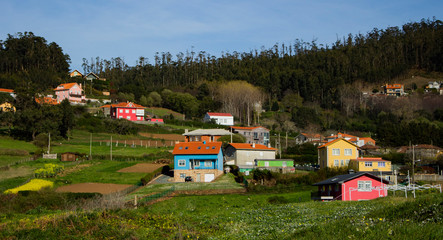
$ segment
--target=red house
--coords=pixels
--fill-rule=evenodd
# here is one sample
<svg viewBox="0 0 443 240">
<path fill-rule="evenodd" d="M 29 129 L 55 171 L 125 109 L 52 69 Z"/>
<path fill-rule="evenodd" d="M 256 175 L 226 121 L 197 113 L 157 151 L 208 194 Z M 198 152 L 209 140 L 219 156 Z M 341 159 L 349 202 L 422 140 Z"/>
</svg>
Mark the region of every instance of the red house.
<svg viewBox="0 0 443 240">
<path fill-rule="evenodd" d="M 381 197 L 385 197 L 388 193 L 385 185 L 390 183 L 389 181 L 369 173 L 359 172 L 336 176 L 320 182 L 313 184 L 314 186 L 318 186 L 318 191 L 310 196 L 314 200 L 333 200 L 352 201 L 369 200 Z"/>
<path fill-rule="evenodd" d="M 130 121 L 143 121 L 144 119 L 144 108 L 146 107 L 130 102 L 124 102 L 116 104 L 111 104 L 110 107 L 110 114 L 111 118 L 118 119 L 124 118 Z"/>
</svg>

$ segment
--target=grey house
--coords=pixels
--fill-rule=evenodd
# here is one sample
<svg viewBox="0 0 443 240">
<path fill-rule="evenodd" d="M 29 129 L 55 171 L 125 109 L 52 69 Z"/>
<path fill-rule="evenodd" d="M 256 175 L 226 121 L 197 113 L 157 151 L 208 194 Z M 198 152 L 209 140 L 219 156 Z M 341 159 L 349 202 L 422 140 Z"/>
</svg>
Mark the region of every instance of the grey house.
<svg viewBox="0 0 443 240">
<path fill-rule="evenodd" d="M 261 144 L 267 146 L 270 142 L 270 137 L 269 130 L 265 128 L 260 126 L 256 127 L 240 127 L 232 126 L 231 128 L 233 132 L 233 133 L 237 133 L 243 135 L 246 139 L 246 143 L 248 143 L 253 144 L 251 143 Z"/>
</svg>

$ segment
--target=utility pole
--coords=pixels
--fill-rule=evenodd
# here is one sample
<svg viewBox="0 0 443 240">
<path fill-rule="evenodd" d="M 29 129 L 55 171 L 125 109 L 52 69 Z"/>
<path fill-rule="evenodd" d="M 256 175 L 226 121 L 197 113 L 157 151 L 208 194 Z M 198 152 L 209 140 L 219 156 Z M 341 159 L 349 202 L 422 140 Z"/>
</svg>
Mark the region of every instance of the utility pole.
<svg viewBox="0 0 443 240">
<path fill-rule="evenodd" d="M 110 159 L 112 162 L 112 134 L 111 136 L 110 149 Z"/>
<path fill-rule="evenodd" d="M 232 129 L 232 125 L 230 129 L 231 131 L 230 135 L 231 137 L 231 143 L 233 143 L 233 138 Z"/>
<path fill-rule="evenodd" d="M 414 166 L 415 164 L 415 158 L 414 145 L 412 145 L 412 156 L 413 154 L 412 161 L 412 181 L 414 184 L 415 180 Z"/>
<path fill-rule="evenodd" d="M 89 159 L 92 160 L 92 133 L 90 133 L 90 150 Z"/>
<path fill-rule="evenodd" d="M 48 154 L 50 154 L 50 144 L 51 140 L 50 135 L 50 131 L 48 134 Z"/>
<path fill-rule="evenodd" d="M 286 130 L 286 142 L 285 146 L 286 145 L 285 147 L 287 150 L 288 146 L 288 133 Z"/>
</svg>

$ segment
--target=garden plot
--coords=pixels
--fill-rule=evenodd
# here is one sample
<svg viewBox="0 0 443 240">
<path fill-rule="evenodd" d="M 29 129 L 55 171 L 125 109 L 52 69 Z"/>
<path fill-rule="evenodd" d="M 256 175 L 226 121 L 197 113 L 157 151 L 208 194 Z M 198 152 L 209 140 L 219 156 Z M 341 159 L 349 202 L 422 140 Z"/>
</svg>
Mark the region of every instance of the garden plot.
<svg viewBox="0 0 443 240">
<path fill-rule="evenodd" d="M 164 164 L 158 164 L 144 163 L 140 163 L 133 166 L 127 167 L 119 170 L 116 172 L 131 173 L 150 173 L 166 165 Z"/>
<path fill-rule="evenodd" d="M 79 184 L 75 184 L 64 186 L 62 186 L 56 189 L 57 192 L 64 192 L 83 193 L 93 193 L 108 194 L 118 192 L 132 186 L 133 185 L 121 184 L 116 184 L 96 183 L 77 183 Z"/>
</svg>

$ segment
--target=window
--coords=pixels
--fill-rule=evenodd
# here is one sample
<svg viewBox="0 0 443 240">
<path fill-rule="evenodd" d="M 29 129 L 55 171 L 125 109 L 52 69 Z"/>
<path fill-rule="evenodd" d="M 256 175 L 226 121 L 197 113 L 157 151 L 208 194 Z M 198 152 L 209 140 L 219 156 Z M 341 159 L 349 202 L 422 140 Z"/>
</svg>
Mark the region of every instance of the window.
<svg viewBox="0 0 443 240">
<path fill-rule="evenodd" d="M 256 132 L 252 133 L 254 134 L 254 138 L 258 138 L 258 133 Z"/>
<path fill-rule="evenodd" d="M 123 113 L 123 110 L 121 109 L 118 111 L 121 113 Z"/>
<path fill-rule="evenodd" d="M 186 174 L 184 173 L 180 173 L 180 178 L 185 178 L 186 176 Z"/>
<path fill-rule="evenodd" d="M 352 154 L 352 149 L 345 149 L 344 151 L 344 155 L 349 156 L 353 155 Z"/>
<path fill-rule="evenodd" d="M 339 160 L 334 160 L 334 166 L 339 166 Z"/>
<path fill-rule="evenodd" d="M 332 149 L 332 155 L 336 155 L 334 156 L 340 155 L 340 149 Z"/>
<path fill-rule="evenodd" d="M 212 161 L 205 161 L 204 166 L 207 167 L 212 167 Z"/>
<path fill-rule="evenodd" d="M 372 162 L 365 162 L 365 167 L 372 167 Z"/>
<path fill-rule="evenodd" d="M 178 165 L 181 166 L 186 166 L 186 161 L 184 160 L 178 160 Z"/>
<path fill-rule="evenodd" d="M 197 159 L 194 163 L 195 168 L 196 167 L 200 167 L 200 161 L 198 160 Z"/>
<path fill-rule="evenodd" d="M 129 113 L 129 110 L 127 109 L 126 108 L 125 113 Z"/>
<path fill-rule="evenodd" d="M 201 146 L 199 146 L 198 149 L 201 149 Z"/>
<path fill-rule="evenodd" d="M 206 145 L 206 149 L 209 149 L 211 147 L 207 146 Z"/>
<path fill-rule="evenodd" d="M 340 166 L 344 166 L 344 160 L 340 160 Z"/>
<path fill-rule="evenodd" d="M 184 149 L 182 148 L 184 147 L 179 147 L 180 150 Z"/>
<path fill-rule="evenodd" d="M 385 162 L 378 162 L 378 167 L 385 167 Z"/>
<path fill-rule="evenodd" d="M 346 167 L 347 165 L 348 167 L 350 160 L 345 160 Z"/>
<path fill-rule="evenodd" d="M 131 116 L 127 116 L 127 119 L 130 120 L 131 118 Z"/>
<path fill-rule="evenodd" d="M 372 182 L 370 181 L 358 181 L 358 191 L 372 191 Z"/>
<path fill-rule="evenodd" d="M 132 113 L 135 113 L 135 110 L 132 110 Z"/>
</svg>

